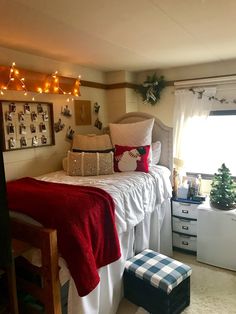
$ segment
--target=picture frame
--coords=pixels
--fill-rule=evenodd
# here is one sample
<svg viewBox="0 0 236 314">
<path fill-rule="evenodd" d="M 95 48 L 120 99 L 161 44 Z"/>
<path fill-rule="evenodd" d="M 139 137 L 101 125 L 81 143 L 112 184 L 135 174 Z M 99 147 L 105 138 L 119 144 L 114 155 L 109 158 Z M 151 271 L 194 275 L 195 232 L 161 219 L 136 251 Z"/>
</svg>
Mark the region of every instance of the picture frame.
<svg viewBox="0 0 236 314">
<path fill-rule="evenodd" d="M 9 151 L 33 148 L 39 148 L 43 146 L 50 146 L 55 145 L 54 120 L 53 117 L 53 104 L 48 102 L 42 102 L 11 100 L 0 100 L 0 118 L 2 130 L 1 134 L 2 138 L 2 151 Z"/>
<path fill-rule="evenodd" d="M 74 106 L 75 120 L 75 124 L 78 125 L 91 125 L 92 121 L 91 108 L 91 101 L 85 100 L 74 100 Z"/>
</svg>

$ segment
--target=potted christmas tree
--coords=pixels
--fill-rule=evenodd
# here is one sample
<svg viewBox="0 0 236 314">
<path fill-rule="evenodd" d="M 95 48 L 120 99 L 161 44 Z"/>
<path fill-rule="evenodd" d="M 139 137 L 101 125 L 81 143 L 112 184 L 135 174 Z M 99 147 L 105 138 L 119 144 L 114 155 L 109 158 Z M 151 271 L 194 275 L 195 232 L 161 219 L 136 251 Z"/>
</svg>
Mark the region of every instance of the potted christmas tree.
<svg viewBox="0 0 236 314">
<path fill-rule="evenodd" d="M 235 183 L 231 175 L 230 170 L 226 167 L 224 163 L 223 163 L 221 167 L 218 170 L 219 174 L 215 173 L 214 177 L 211 184 L 212 188 L 210 194 L 210 201 L 212 206 L 219 209 L 223 210 L 227 210 L 232 209 L 236 207 L 236 196 Z"/>
</svg>

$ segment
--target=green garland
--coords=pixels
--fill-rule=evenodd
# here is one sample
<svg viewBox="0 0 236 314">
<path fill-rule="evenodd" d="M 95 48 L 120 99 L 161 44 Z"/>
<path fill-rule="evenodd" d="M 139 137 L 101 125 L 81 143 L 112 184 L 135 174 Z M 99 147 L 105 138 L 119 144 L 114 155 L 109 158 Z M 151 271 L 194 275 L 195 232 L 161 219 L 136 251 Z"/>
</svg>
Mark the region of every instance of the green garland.
<svg viewBox="0 0 236 314">
<path fill-rule="evenodd" d="M 161 92 L 164 88 L 166 85 L 166 81 L 165 81 L 163 76 L 158 77 L 156 73 L 155 73 L 151 76 L 147 76 L 147 78 L 144 82 L 144 83 L 140 85 L 139 84 L 135 91 L 141 95 L 144 102 L 149 104 L 154 105 L 160 100 L 160 96 Z"/>
</svg>

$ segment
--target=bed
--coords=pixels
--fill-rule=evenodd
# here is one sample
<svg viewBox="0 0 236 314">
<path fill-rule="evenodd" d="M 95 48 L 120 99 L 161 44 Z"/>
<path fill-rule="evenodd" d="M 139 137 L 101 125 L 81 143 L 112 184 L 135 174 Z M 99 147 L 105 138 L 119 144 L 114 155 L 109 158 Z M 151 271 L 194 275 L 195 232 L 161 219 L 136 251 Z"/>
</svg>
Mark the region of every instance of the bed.
<svg viewBox="0 0 236 314">
<path fill-rule="evenodd" d="M 172 255 L 171 218 L 171 209 L 170 204 L 171 192 L 171 182 L 173 158 L 172 149 L 173 145 L 172 134 L 172 129 L 164 125 L 162 122 L 155 118 L 152 130 L 152 142 L 161 141 L 161 155 L 158 165 L 150 165 L 148 173 L 140 172 L 126 172 L 90 177 L 83 177 L 69 176 L 63 170 L 43 175 L 36 179 L 48 182 L 76 185 L 96 187 L 105 191 L 114 198 L 115 206 L 115 220 L 121 251 L 121 257 L 117 260 L 99 269 L 100 283 L 87 296 L 79 297 L 74 281 L 71 276 L 64 259 L 60 258 L 59 261 L 60 269 L 59 274 L 61 286 L 68 285 L 68 305 L 66 312 L 69 314 L 89 313 L 112 314 L 116 313 L 120 301 L 122 297 L 122 278 L 125 261 L 141 250 L 148 248 L 158 251 L 170 256 Z M 126 114 L 116 121 L 117 124 L 127 124 L 144 121 L 153 118 L 150 114 L 135 112 Z M 40 255 L 36 252 L 26 257 L 35 265 L 40 265 L 41 261 Z M 27 222 L 35 224 L 36 222 L 30 218 L 17 213 L 12 213 L 12 216 L 26 220 Z"/>
</svg>

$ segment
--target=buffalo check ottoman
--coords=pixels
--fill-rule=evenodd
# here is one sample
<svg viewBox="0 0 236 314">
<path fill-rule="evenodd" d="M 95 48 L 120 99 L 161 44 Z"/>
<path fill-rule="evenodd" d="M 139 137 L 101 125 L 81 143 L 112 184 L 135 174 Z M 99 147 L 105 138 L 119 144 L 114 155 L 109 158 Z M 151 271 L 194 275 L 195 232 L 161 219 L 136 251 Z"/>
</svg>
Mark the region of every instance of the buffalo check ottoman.
<svg viewBox="0 0 236 314">
<path fill-rule="evenodd" d="M 192 272 L 191 268 L 187 265 L 173 259 L 162 254 L 160 254 L 149 249 L 146 249 L 126 262 L 124 276 L 124 296 L 130 301 L 143 308 L 149 312 L 155 314 L 174 314 L 181 313 L 182 310 L 190 304 L 190 276 Z"/>
</svg>

